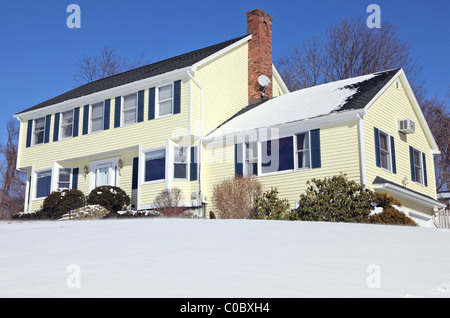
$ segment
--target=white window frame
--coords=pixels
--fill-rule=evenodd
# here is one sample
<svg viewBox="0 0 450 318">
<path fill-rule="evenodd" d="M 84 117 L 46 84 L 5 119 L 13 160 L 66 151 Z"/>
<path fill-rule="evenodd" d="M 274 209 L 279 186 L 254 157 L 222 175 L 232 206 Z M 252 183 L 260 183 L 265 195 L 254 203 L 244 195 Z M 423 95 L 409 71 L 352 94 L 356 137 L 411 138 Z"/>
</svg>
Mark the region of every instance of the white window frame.
<svg viewBox="0 0 450 318">
<path fill-rule="evenodd" d="M 58 140 L 64 140 L 69 139 L 73 137 L 74 118 L 74 109 L 70 110 L 64 111 L 60 113 L 59 128 L 59 133 Z M 63 131 L 63 125 L 64 113 L 70 113 L 68 112 L 72 112 L 72 124 L 71 122 L 72 128 L 72 133 L 69 135 L 71 136 L 64 137 L 62 133 Z"/>
<path fill-rule="evenodd" d="M 97 133 L 104 130 L 104 127 L 105 105 L 104 101 L 100 101 L 95 103 L 90 104 L 89 111 L 88 133 L 88 134 Z M 94 106 L 100 105 L 98 104 L 102 104 L 102 117 L 101 115 L 102 121 L 102 127 L 101 129 L 96 131 L 92 131 L 92 120 L 94 119 L 93 116 L 93 110 Z M 100 117 L 95 117 L 98 118 Z"/>
<path fill-rule="evenodd" d="M 312 165 L 311 150 L 311 135 L 309 129 L 308 131 L 298 132 L 294 134 L 294 140 L 293 138 L 294 146 L 293 145 L 294 152 L 294 171 L 297 171 L 310 170 Z M 309 159 L 309 166 L 300 168 L 298 166 L 298 153 L 301 152 L 306 152 L 304 151 L 308 151 Z M 297 149 L 297 136 L 301 134 L 307 134 L 308 142 L 308 148 L 307 150 L 303 149 L 301 150 Z"/>
<path fill-rule="evenodd" d="M 392 173 L 393 164 L 392 161 L 392 156 L 391 139 L 391 135 L 388 133 L 380 129 L 378 129 L 378 135 L 380 154 L 380 167 L 384 170 L 389 172 Z M 383 167 L 382 165 L 382 161 L 381 156 L 382 158 L 382 152 L 386 151 L 382 149 L 381 146 L 381 134 L 383 134 L 387 136 L 388 156 L 388 168 Z"/>
<path fill-rule="evenodd" d="M 143 150 L 142 151 L 141 161 L 139 166 L 142 167 L 142 172 L 140 176 L 141 178 L 140 183 L 141 185 L 159 183 L 165 183 L 168 178 L 168 165 L 170 165 L 170 161 L 168 158 L 169 154 L 165 146 L 161 146 L 163 147 L 158 147 L 150 148 Z M 146 170 L 145 163 L 145 157 L 146 153 L 159 151 L 164 149 L 165 153 L 165 178 L 156 180 L 148 181 L 145 180 L 145 174 Z"/>
<path fill-rule="evenodd" d="M 155 118 L 162 118 L 172 116 L 174 112 L 174 83 L 172 82 L 168 82 L 157 86 L 155 90 Z M 171 86 L 171 96 L 172 94 L 171 101 L 171 110 L 170 114 L 160 115 L 160 110 L 159 91 L 160 89 L 167 86 Z M 166 99 L 161 102 L 167 101 L 170 99 Z"/>
<path fill-rule="evenodd" d="M 60 181 L 60 171 L 62 170 L 66 170 L 66 169 L 70 170 L 69 185 L 70 186 L 66 189 L 71 189 L 72 187 L 73 169 L 74 168 L 64 167 L 58 167 L 57 171 L 58 175 L 57 176 L 58 178 L 56 184 L 57 189 L 65 189 L 67 188 L 63 188 L 59 187 Z"/>
<path fill-rule="evenodd" d="M 414 174 L 415 178 L 414 182 L 422 186 L 426 185 L 425 184 L 424 179 L 424 173 L 423 156 L 423 152 L 418 149 L 414 147 L 412 147 L 413 149 L 413 158 Z M 420 166 L 417 166 L 416 163 L 414 159 L 414 152 L 418 152 L 419 154 L 419 162 Z M 417 179 L 416 166 L 417 167 L 420 169 L 420 183 Z"/>
<path fill-rule="evenodd" d="M 44 117 L 41 117 L 33 119 L 32 126 L 32 146 L 36 146 L 41 145 L 45 143 L 46 123 L 46 116 L 42 116 Z M 36 143 L 35 132 L 36 134 L 36 121 L 42 119 L 44 120 L 43 137 L 43 139 L 41 143 Z"/>
<path fill-rule="evenodd" d="M 172 156 L 173 154 L 173 160 L 171 164 L 173 171 L 172 176 L 173 174 L 173 180 L 176 181 L 185 181 L 189 180 L 190 173 L 189 169 L 190 165 L 190 147 L 181 145 L 174 145 L 173 147 L 173 151 Z M 184 178 L 176 178 L 175 175 L 175 164 L 184 164 L 186 167 L 186 177 Z M 185 163 L 175 161 L 175 153 L 177 150 L 177 148 L 185 148 L 186 162 L 183 162 Z"/>
<path fill-rule="evenodd" d="M 138 111 L 138 92 L 134 92 L 132 93 L 123 95 L 121 98 L 121 127 L 128 126 L 132 125 L 137 123 Z M 135 113 L 135 121 L 132 123 L 125 124 L 125 118 L 124 114 L 125 110 L 124 105 L 125 107 L 125 98 L 131 96 L 134 95 L 136 96 Z M 127 110 L 127 111 L 131 109 L 131 108 Z"/>
<path fill-rule="evenodd" d="M 53 169 L 51 168 L 44 168 L 42 169 L 32 170 L 31 187 L 31 199 L 32 201 L 37 200 L 42 200 L 46 198 L 48 196 L 40 197 L 36 197 L 37 193 L 37 180 L 38 180 L 37 176 L 39 173 L 50 172 L 50 190 L 49 194 L 53 191 L 52 187 L 53 181 Z"/>
</svg>

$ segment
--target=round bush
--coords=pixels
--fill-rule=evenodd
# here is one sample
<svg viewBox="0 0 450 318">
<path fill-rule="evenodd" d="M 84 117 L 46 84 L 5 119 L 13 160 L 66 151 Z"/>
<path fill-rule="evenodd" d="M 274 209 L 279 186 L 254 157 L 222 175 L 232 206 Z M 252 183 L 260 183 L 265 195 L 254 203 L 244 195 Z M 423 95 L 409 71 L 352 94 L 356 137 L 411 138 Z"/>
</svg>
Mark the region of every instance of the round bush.
<svg viewBox="0 0 450 318">
<path fill-rule="evenodd" d="M 114 214 L 130 205 L 131 200 L 124 190 L 118 187 L 112 186 L 99 186 L 94 189 L 90 192 L 89 197 L 87 203 L 91 205 L 99 204 Z"/>
<path fill-rule="evenodd" d="M 36 213 L 41 217 L 39 218 L 55 219 L 59 219 L 65 214 L 80 207 L 84 206 L 84 195 L 82 191 L 73 189 L 65 189 L 60 191 L 55 191 L 46 197 L 43 203 L 41 210 Z"/>
</svg>

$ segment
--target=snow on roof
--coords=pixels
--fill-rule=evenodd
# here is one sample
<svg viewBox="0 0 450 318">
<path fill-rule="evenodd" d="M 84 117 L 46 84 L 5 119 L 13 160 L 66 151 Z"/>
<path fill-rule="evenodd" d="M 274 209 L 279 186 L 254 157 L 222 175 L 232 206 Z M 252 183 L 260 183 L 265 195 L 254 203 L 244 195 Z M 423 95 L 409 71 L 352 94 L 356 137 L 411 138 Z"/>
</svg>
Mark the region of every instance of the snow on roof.
<svg viewBox="0 0 450 318">
<path fill-rule="evenodd" d="M 372 98 L 389 80 L 399 69 L 371 74 L 323 84 L 308 88 L 303 89 L 273 98 L 255 106 L 247 106 L 248 110 L 244 109 L 235 115 L 212 132 L 208 137 L 215 137 L 230 133 L 282 124 L 327 115 L 334 112 L 363 108 Z"/>
</svg>

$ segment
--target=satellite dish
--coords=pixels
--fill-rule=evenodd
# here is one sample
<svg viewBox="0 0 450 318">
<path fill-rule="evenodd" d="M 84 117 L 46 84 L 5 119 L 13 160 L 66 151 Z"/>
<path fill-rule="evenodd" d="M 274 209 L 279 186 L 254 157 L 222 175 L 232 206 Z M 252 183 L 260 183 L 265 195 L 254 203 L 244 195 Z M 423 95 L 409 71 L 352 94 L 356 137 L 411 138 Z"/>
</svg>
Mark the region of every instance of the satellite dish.
<svg viewBox="0 0 450 318">
<path fill-rule="evenodd" d="M 260 75 L 258 78 L 258 82 L 261 86 L 266 88 L 271 82 L 269 78 L 265 75 Z"/>
</svg>

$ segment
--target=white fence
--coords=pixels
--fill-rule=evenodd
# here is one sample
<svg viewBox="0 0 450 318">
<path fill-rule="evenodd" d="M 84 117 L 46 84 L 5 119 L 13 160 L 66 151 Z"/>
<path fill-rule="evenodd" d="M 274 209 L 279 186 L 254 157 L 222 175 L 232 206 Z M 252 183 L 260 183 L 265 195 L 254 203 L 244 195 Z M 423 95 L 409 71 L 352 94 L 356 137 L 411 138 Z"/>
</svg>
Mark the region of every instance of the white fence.
<svg viewBox="0 0 450 318">
<path fill-rule="evenodd" d="M 441 211 L 436 213 L 434 217 L 433 217 L 436 227 L 446 229 L 450 229 L 450 210 L 443 210 Z"/>
</svg>

